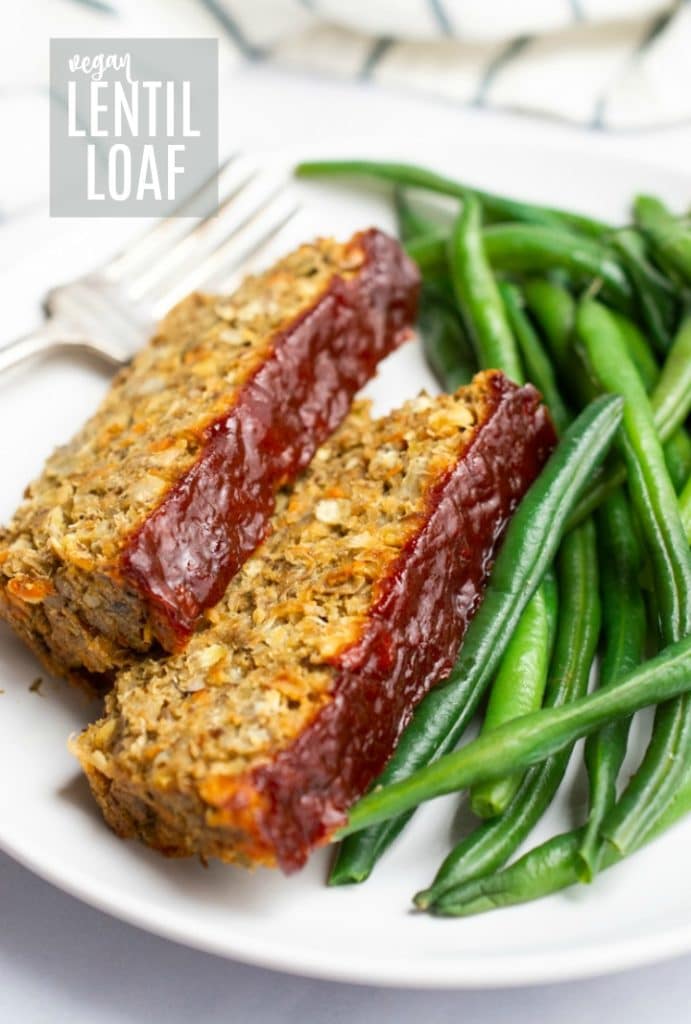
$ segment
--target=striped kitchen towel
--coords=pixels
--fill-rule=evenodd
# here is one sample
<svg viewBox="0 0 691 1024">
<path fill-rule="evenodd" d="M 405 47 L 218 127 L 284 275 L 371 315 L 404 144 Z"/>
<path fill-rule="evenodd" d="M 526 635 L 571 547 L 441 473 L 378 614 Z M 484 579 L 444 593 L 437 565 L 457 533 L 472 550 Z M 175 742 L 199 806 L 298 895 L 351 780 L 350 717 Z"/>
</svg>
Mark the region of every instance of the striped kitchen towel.
<svg viewBox="0 0 691 1024">
<path fill-rule="evenodd" d="M 371 79 L 383 85 L 422 91 L 457 103 L 550 116 L 613 131 L 671 126 L 691 117 L 691 2 L 655 0 L 199 0 L 221 27 L 228 42 L 250 60 L 271 60 L 294 69 Z"/>
<path fill-rule="evenodd" d="M 37 0 L 14 2 L 12 16 L 4 18 L 0 87 L 0 130 L 7 144 L 0 166 L 0 221 L 40 208 L 45 203 L 48 133 L 34 128 L 45 125 L 51 98 L 48 87 L 48 41 L 49 37 L 166 36 L 219 36 L 222 76 L 240 61 L 267 62 L 297 71 L 335 75 L 428 94 L 458 105 L 529 112 L 609 131 L 655 129 L 691 120 L 691 0 L 368 0 L 174 0 Z"/>
</svg>

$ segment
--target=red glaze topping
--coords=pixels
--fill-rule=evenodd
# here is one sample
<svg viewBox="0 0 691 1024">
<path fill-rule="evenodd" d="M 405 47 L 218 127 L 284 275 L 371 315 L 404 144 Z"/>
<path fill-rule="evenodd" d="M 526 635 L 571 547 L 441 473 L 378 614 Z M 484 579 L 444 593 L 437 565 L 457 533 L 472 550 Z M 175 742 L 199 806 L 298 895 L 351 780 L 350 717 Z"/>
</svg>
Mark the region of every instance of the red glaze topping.
<svg viewBox="0 0 691 1024">
<path fill-rule="evenodd" d="M 335 275 L 325 291 L 311 308 L 274 338 L 272 353 L 245 384 L 229 414 L 208 427 L 202 452 L 194 466 L 173 486 L 155 512 L 133 534 L 121 558 L 121 572 L 148 601 L 158 639 L 170 650 L 184 643 L 200 614 L 219 600 L 231 578 L 266 535 L 278 488 L 292 479 L 309 463 L 317 447 L 329 436 L 347 414 L 354 394 L 374 375 L 378 362 L 408 337 L 416 312 L 420 274 L 396 241 L 373 228 L 354 238 L 366 254 L 362 269 L 349 280 Z"/>
<path fill-rule="evenodd" d="M 383 769 L 418 702 L 436 682 L 447 676 L 455 660 L 465 631 L 480 602 L 497 546 L 514 508 L 541 469 L 557 440 L 546 410 L 533 386 L 518 388 L 498 372 L 492 377 L 493 399 L 486 418 L 458 462 L 430 493 L 425 523 L 402 552 L 387 579 L 359 642 L 340 654 L 333 697 L 295 741 L 269 763 L 254 770 L 249 778 L 269 808 L 259 816 L 264 843 L 275 852 L 283 869 L 289 872 L 303 865 L 311 848 L 324 842 L 345 819 L 346 810 Z"/>
</svg>

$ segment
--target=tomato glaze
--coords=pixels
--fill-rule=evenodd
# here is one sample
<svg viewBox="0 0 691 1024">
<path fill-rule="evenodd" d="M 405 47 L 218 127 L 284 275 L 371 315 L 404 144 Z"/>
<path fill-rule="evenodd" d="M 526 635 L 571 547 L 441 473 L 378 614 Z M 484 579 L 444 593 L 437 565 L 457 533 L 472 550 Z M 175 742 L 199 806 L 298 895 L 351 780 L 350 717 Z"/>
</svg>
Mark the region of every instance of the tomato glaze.
<svg viewBox="0 0 691 1024">
<path fill-rule="evenodd" d="M 450 671 L 468 625 L 479 604 L 500 538 L 516 505 L 539 472 L 557 441 L 554 428 L 533 386 L 518 388 L 497 371 L 491 378 L 492 393 L 486 415 L 459 460 L 429 494 L 425 522 L 404 548 L 384 582 L 359 641 L 338 655 L 334 662 L 338 669 L 332 697 L 291 745 L 249 775 L 258 800 L 258 847 L 271 851 L 286 872 L 302 866 L 312 848 L 324 842 L 344 821 L 347 808 L 381 772 L 421 697 Z"/>
<path fill-rule="evenodd" d="M 395 240 L 373 228 L 354 237 L 352 245 L 365 253 L 362 267 L 349 279 L 335 275 L 316 302 L 273 339 L 272 352 L 242 388 L 231 411 L 206 429 L 200 457 L 186 474 L 172 487 L 160 505 L 131 536 L 119 560 L 122 576 L 146 599 L 156 636 L 168 651 L 182 647 L 202 612 L 219 601 L 229 581 L 267 533 L 277 490 L 295 477 L 309 463 L 315 451 L 346 416 L 355 393 L 374 375 L 379 361 L 410 336 L 417 305 L 420 274 Z"/>
</svg>

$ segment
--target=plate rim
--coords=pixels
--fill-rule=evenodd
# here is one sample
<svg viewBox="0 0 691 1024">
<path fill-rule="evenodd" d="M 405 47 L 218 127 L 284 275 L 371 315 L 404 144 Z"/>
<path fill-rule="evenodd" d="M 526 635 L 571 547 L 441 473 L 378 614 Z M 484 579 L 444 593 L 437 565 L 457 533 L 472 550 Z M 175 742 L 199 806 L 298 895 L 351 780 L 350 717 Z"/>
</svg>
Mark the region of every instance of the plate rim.
<svg viewBox="0 0 691 1024">
<path fill-rule="evenodd" d="M 581 947 L 577 955 L 573 949 L 560 952 L 500 955 L 496 959 L 460 957 L 453 973 L 445 960 L 438 964 L 424 960 L 424 970 L 419 971 L 419 964 L 412 958 L 391 957 L 378 960 L 350 958 L 346 967 L 341 961 L 340 954 L 302 955 L 298 963 L 282 942 L 273 946 L 263 937 L 260 942 L 237 934 L 234 941 L 219 941 L 193 934 L 176 924 L 147 916 L 145 903 L 141 912 L 128 897 L 123 907 L 122 892 L 102 883 L 92 885 L 69 877 L 69 872 L 53 870 L 17 845 L 0 837 L 0 850 L 45 881 L 91 907 L 139 929 L 186 947 L 227 959 L 300 977 L 351 984 L 380 986 L 390 988 L 442 990 L 520 988 L 594 978 L 648 966 L 691 951 L 691 923 L 660 932 L 652 939 L 648 936 Z"/>
<path fill-rule="evenodd" d="M 557 951 L 472 956 L 463 953 L 454 963 L 395 956 L 373 960 L 369 957 L 359 958 L 355 949 L 344 964 L 341 953 L 299 951 L 298 957 L 284 943 L 242 935 L 238 928 L 222 941 L 193 931 L 166 917 L 156 916 L 145 901 L 138 909 L 137 901 L 111 883 L 72 876 L 68 866 L 46 863 L 30 846 L 4 834 L 0 826 L 0 849 L 28 870 L 82 902 L 117 919 L 178 944 L 232 960 L 294 975 L 353 984 L 422 989 L 478 989 L 520 987 L 596 977 L 634 968 L 691 952 L 691 923 L 670 926 L 651 935 L 642 935 Z M 523 145 L 535 147 L 538 156 L 565 158 L 570 154 L 604 155 L 607 164 L 633 165 L 648 173 L 659 170 L 681 179 L 683 172 L 669 163 L 627 155 L 587 135 L 551 143 L 542 126 L 528 126 L 523 121 Z M 402 139 L 349 138 L 345 145 L 341 137 L 333 136 L 316 145 L 303 142 L 281 148 L 254 146 L 249 154 L 265 160 L 273 154 L 283 160 L 314 151 L 328 153 L 349 149 L 372 154 L 384 147 L 405 149 Z M 505 148 L 509 141 L 480 136 L 475 143 L 487 150 Z M 478 122 L 467 118 L 470 143 Z"/>
</svg>

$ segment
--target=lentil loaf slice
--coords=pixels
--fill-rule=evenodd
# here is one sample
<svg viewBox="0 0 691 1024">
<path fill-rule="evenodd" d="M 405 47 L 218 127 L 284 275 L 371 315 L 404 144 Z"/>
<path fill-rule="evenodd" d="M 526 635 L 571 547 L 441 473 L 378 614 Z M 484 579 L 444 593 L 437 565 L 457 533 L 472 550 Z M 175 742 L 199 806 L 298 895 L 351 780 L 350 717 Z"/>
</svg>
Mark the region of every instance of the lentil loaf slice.
<svg viewBox="0 0 691 1024">
<path fill-rule="evenodd" d="M 533 387 L 516 387 L 497 371 L 489 371 L 453 395 L 422 396 L 376 422 L 359 403 L 332 439 L 320 448 L 305 476 L 279 501 L 273 533 L 244 565 L 184 651 L 164 660 L 146 659 L 120 674 L 106 700 L 104 717 L 71 742 L 110 826 L 123 837 L 136 837 L 166 854 L 211 856 L 232 862 L 300 867 L 313 847 L 327 841 L 350 806 L 382 769 L 418 701 L 452 666 L 465 630 L 479 603 L 498 542 L 514 508 L 540 470 L 555 442 L 553 426 Z"/>
<path fill-rule="evenodd" d="M 169 313 L 153 339 L 118 376 L 97 412 L 69 444 L 54 453 L 7 529 L 0 531 L 0 613 L 55 673 L 69 676 L 108 673 L 158 642 L 169 651 L 184 645 L 201 613 L 221 597 L 229 580 L 265 536 L 278 489 L 295 478 L 348 411 L 355 392 L 374 374 L 379 361 L 409 336 L 416 311 L 419 274 L 395 240 L 372 228 L 341 244 L 326 238 L 299 248 L 262 275 L 248 278 L 231 297 L 192 294 Z"/>
</svg>

